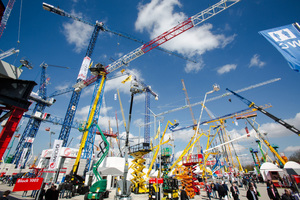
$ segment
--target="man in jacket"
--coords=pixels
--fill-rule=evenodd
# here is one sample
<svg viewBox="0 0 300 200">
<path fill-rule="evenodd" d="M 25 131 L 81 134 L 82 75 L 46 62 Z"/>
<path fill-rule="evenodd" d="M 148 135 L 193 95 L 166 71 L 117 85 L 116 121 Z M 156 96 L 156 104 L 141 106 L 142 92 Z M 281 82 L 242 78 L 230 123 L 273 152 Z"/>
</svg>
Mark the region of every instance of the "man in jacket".
<svg viewBox="0 0 300 200">
<path fill-rule="evenodd" d="M 267 187 L 267 192 L 270 199 L 273 200 L 280 200 L 280 196 L 276 187 L 275 188 L 273 184 L 272 183 L 268 189 Z"/>
<path fill-rule="evenodd" d="M 185 190 L 185 186 L 183 186 L 181 190 L 180 199 L 183 200 L 189 200 L 188 196 Z"/>
<path fill-rule="evenodd" d="M 233 199 L 235 200 L 239 200 L 239 190 L 235 183 L 234 182 L 230 188 L 230 190 L 232 194 Z"/>
<path fill-rule="evenodd" d="M 258 200 L 257 192 L 254 191 L 254 186 L 250 186 L 247 192 L 246 196 L 248 200 Z"/>
</svg>

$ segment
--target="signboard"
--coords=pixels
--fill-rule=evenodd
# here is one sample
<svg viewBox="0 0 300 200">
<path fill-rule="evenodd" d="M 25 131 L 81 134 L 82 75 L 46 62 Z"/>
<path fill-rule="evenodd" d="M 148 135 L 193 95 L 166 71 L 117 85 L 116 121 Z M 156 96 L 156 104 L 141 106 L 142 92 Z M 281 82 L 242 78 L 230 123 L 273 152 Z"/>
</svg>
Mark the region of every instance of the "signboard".
<svg viewBox="0 0 300 200">
<path fill-rule="evenodd" d="M 38 190 L 40 189 L 43 182 L 43 178 L 18 178 L 13 189 L 13 192 L 21 191 Z"/>
<path fill-rule="evenodd" d="M 153 184 L 154 183 L 163 184 L 163 178 L 151 178 L 148 180 L 150 181 L 148 182 Z"/>
<path fill-rule="evenodd" d="M 78 75 L 77 80 L 79 79 L 86 80 L 89 66 L 91 61 L 91 57 L 90 59 L 88 56 L 86 56 L 83 61 Z"/>
<path fill-rule="evenodd" d="M 53 147 L 53 149 L 52 156 L 51 156 L 48 169 L 51 170 L 56 169 L 58 168 L 59 154 L 63 141 L 64 140 L 55 140 Z"/>
</svg>

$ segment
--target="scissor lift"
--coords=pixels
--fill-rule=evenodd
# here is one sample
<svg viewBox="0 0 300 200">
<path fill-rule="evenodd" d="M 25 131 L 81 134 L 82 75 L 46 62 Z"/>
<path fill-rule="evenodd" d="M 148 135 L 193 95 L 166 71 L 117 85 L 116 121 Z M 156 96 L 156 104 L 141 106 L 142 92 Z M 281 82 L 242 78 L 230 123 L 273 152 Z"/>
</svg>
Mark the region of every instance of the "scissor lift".
<svg viewBox="0 0 300 200">
<path fill-rule="evenodd" d="M 146 180 L 143 178 L 145 174 L 143 171 L 144 167 L 145 169 L 145 165 L 144 165 L 146 160 L 143 157 L 151 151 L 149 143 L 141 143 L 130 147 L 129 150 L 129 155 L 133 156 L 134 157 L 134 161 L 133 159 L 131 167 L 133 170 L 132 174 L 133 178 L 131 179 L 132 185 L 133 183 L 132 192 L 136 194 L 147 193 L 149 192 L 149 189 L 147 187 Z"/>
</svg>

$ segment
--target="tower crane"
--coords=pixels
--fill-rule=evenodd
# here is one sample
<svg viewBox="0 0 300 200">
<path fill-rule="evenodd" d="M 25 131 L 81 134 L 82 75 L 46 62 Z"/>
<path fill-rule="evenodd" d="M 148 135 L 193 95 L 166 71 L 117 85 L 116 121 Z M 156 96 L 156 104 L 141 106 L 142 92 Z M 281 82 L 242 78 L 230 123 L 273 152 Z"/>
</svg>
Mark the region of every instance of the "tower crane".
<svg viewBox="0 0 300 200">
<path fill-rule="evenodd" d="M 145 112 L 144 129 L 144 143 L 150 143 L 150 105 L 150 94 L 154 96 L 155 100 L 158 100 L 158 96 L 151 88 L 151 86 L 147 85 L 142 81 L 140 80 L 134 75 L 127 72 L 124 72 L 130 77 L 129 79 L 125 79 L 122 83 L 124 83 L 129 80 L 132 79 L 131 77 L 133 76 L 133 80 L 137 83 L 132 82 L 132 84 L 138 84 L 142 87 L 144 92 L 145 92 Z"/>
<path fill-rule="evenodd" d="M 92 23 L 75 16 L 70 14 L 59 8 L 55 7 L 52 5 L 45 3 L 43 3 L 43 7 L 44 9 L 56 14 L 70 18 L 75 19 L 73 20 L 79 21 L 86 24 L 94 27 L 95 25 Z M 108 32 L 134 41 L 143 44 L 147 43 L 130 35 L 125 33 L 121 33 L 120 31 L 116 31 L 111 29 L 106 26 L 105 26 L 103 22 L 100 22 L 101 30 L 101 31 L 106 32 Z M 195 63 L 197 62 L 186 57 L 176 53 L 160 47 L 157 48 L 157 49 L 162 51 L 171 55 L 173 55 L 191 62 Z"/>
<path fill-rule="evenodd" d="M 63 68 L 69 68 L 67 67 L 62 67 L 53 65 L 49 65 L 43 62 L 40 66 L 42 69 L 40 81 L 40 87 L 37 93 L 37 97 L 36 95 L 31 95 L 31 99 L 37 102 L 35 106 L 28 122 L 20 139 L 15 151 L 11 160 L 16 166 L 17 167 L 19 166 L 23 168 L 25 165 L 29 157 L 31 148 L 40 126 L 41 122 L 49 118 L 50 114 L 44 112 L 45 108 L 50 106 L 54 104 L 56 99 L 47 97 L 47 85 L 49 81 L 50 78 L 46 78 L 46 70 L 48 66 L 58 67 Z M 23 160 L 23 165 L 20 161 L 22 154 L 27 148 L 27 151 Z"/>
<path fill-rule="evenodd" d="M 193 122 L 194 130 L 197 130 L 195 129 L 197 124 L 197 120 L 195 119 L 194 114 L 192 110 L 190 102 L 187 91 L 185 85 L 184 81 L 182 78 L 181 80 L 183 87 L 184 93 L 185 91 L 186 100 L 188 104 L 192 118 Z"/>
<path fill-rule="evenodd" d="M 216 15 L 230 7 L 241 1 L 242 0 L 222 0 L 217 3 L 202 11 L 182 22 L 177 25 L 169 30 L 158 36 L 129 53 L 123 56 L 117 60 L 110 64 L 105 68 L 106 73 L 108 74 L 112 72 L 134 60 L 148 52 L 154 49 L 168 41 L 183 33 L 188 30 L 200 24 L 210 18 Z M 73 86 L 79 91 L 85 87 L 95 82 L 98 78 L 98 76 L 90 76 L 87 80 L 79 82 Z"/>
</svg>

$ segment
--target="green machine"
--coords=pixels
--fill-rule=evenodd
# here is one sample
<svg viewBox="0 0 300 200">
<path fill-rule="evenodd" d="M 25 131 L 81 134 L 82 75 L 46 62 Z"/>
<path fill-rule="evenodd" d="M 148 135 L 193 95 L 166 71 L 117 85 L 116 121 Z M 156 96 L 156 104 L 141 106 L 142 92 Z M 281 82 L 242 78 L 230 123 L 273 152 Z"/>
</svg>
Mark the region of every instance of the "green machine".
<svg viewBox="0 0 300 200">
<path fill-rule="evenodd" d="M 96 123 L 97 128 L 99 131 L 103 140 L 100 144 L 99 146 L 100 148 L 100 152 L 98 155 L 102 154 L 98 161 L 93 165 L 93 172 L 97 180 L 90 188 L 89 192 L 85 194 L 84 200 L 88 200 L 92 199 L 101 200 L 104 198 L 108 198 L 109 193 L 106 189 L 107 185 L 107 180 L 102 178 L 97 170 L 100 165 L 104 159 L 107 155 L 109 151 L 109 143 L 103 133 L 100 129 L 98 125 Z"/>
<path fill-rule="evenodd" d="M 168 176 L 169 170 L 169 166 L 171 162 L 170 158 L 172 154 L 171 148 L 163 148 L 161 157 L 163 176 L 163 186 L 162 184 L 163 192 L 163 197 L 167 200 L 178 200 L 179 198 L 178 192 L 179 190 L 179 184 L 177 179 Z"/>
</svg>

